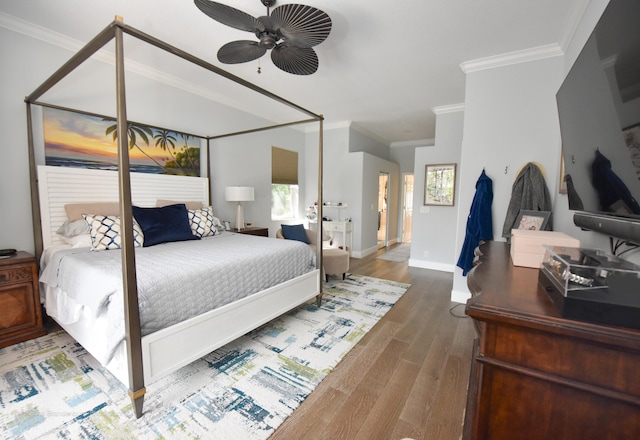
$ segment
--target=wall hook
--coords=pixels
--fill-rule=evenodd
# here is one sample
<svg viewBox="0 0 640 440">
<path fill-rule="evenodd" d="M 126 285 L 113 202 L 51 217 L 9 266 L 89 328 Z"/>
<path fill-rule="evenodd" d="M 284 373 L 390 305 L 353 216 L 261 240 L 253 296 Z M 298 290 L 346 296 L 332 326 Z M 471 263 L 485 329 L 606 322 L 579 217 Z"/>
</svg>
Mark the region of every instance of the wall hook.
<svg viewBox="0 0 640 440">
<path fill-rule="evenodd" d="M 506 175 L 508 172 L 508 166 L 509 165 L 505 166 L 504 174 Z"/>
</svg>

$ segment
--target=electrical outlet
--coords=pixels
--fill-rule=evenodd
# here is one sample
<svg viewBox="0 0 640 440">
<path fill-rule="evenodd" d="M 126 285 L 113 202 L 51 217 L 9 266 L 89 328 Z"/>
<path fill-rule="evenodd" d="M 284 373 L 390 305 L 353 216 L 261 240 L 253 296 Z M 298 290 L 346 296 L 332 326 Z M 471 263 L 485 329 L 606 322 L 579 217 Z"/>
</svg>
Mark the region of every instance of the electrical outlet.
<svg viewBox="0 0 640 440">
<path fill-rule="evenodd" d="M 424 251 L 423 255 L 426 259 L 429 255 L 429 252 L 428 251 Z"/>
</svg>

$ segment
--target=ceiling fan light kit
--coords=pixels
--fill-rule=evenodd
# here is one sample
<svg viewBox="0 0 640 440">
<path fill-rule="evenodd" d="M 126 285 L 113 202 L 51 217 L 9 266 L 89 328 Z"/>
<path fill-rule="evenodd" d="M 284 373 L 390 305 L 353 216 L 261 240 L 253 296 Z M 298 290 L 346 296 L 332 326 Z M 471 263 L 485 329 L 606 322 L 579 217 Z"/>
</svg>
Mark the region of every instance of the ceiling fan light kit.
<svg viewBox="0 0 640 440">
<path fill-rule="evenodd" d="M 206 15 L 223 24 L 240 30 L 254 33 L 259 41 L 241 40 L 228 43 L 220 48 L 217 55 L 219 61 L 226 64 L 236 64 L 256 60 L 271 49 L 271 58 L 275 66 L 288 73 L 300 75 L 310 75 L 317 71 L 319 62 L 313 47 L 321 43 L 329 36 L 332 25 L 330 17 L 324 12 L 308 5 L 292 4 L 282 5 L 270 10 L 271 6 L 275 5 L 275 0 L 261 0 L 262 4 L 267 7 L 267 15 L 256 18 L 244 12 L 229 6 L 208 0 L 194 0 L 195 5 Z"/>
</svg>

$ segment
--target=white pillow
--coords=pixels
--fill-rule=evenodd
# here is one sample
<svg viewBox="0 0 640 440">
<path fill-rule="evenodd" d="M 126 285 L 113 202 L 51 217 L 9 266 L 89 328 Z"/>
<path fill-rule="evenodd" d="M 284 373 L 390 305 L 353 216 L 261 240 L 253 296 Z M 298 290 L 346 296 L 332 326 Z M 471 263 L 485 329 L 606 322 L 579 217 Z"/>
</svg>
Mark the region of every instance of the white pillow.
<svg viewBox="0 0 640 440">
<path fill-rule="evenodd" d="M 213 215 L 213 209 L 210 205 L 209 207 L 192 210 L 188 210 L 189 223 L 193 234 L 199 237 L 203 237 L 215 235 L 216 231 L 215 217 Z"/>
<path fill-rule="evenodd" d="M 90 234 L 82 234 L 69 237 L 62 236 L 63 241 L 68 244 L 72 246 L 72 248 L 88 247 L 92 247 L 92 240 Z M 85 224 L 87 223 L 83 220 L 82 220 Z"/>
<path fill-rule="evenodd" d="M 83 214 L 84 218 L 89 225 L 91 231 L 90 233 L 92 244 L 92 250 L 96 251 L 121 248 L 121 239 L 120 218 L 116 216 L 92 215 Z M 133 223 L 134 246 L 139 247 L 143 246 L 144 240 L 144 233 L 134 218 Z"/>
</svg>

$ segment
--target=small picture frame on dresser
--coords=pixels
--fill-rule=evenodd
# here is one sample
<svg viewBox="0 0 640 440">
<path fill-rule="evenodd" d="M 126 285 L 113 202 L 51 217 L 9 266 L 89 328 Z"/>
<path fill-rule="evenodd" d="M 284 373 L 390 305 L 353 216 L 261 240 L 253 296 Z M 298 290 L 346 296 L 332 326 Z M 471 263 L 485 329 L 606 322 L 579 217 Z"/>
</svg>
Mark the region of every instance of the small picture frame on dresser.
<svg viewBox="0 0 640 440">
<path fill-rule="evenodd" d="M 520 210 L 517 218 L 514 224 L 514 229 L 525 230 L 544 230 L 547 224 L 550 217 L 551 213 L 550 211 L 540 211 L 524 210 Z"/>
</svg>

